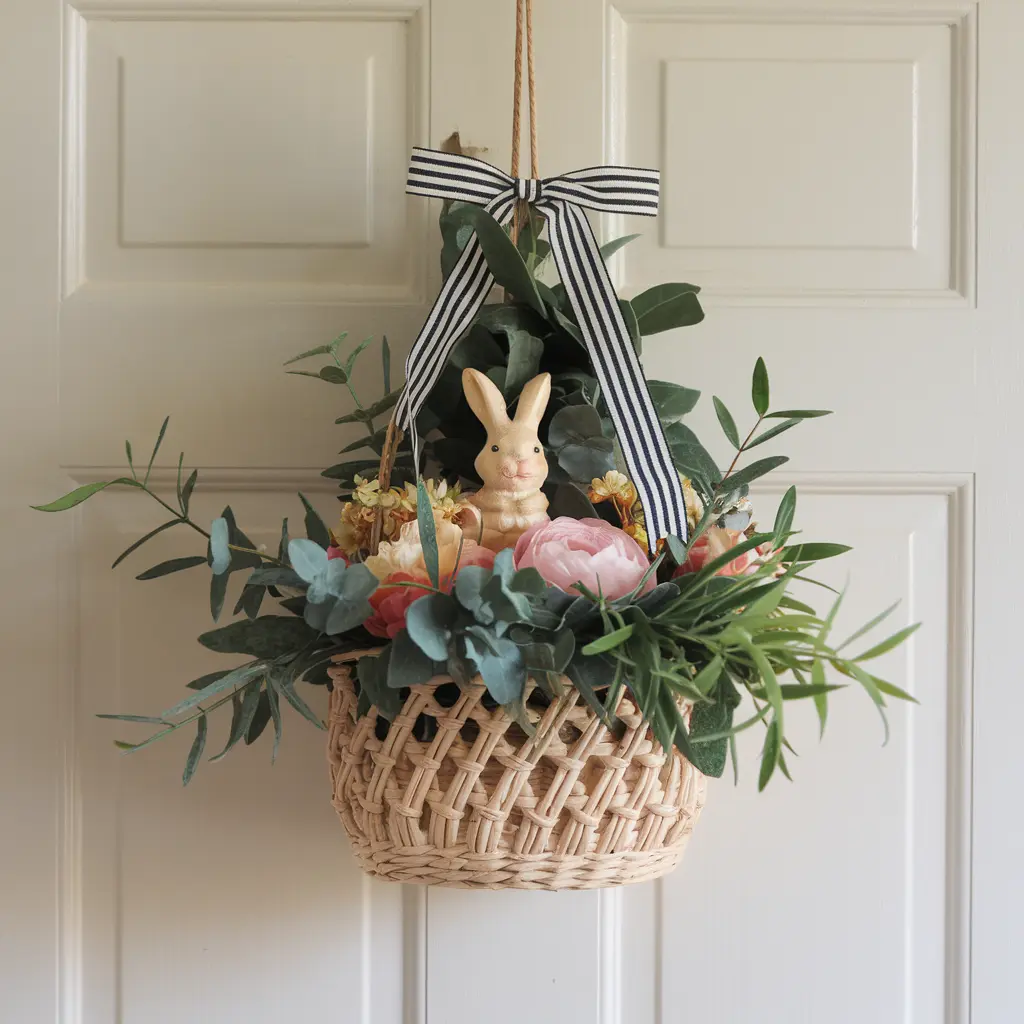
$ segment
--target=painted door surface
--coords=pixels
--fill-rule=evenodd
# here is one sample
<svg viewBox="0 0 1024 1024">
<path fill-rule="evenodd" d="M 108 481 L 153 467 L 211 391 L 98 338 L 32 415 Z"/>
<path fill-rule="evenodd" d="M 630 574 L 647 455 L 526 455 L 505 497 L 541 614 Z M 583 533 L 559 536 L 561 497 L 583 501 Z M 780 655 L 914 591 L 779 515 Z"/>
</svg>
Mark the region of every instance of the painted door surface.
<svg viewBox="0 0 1024 1024">
<path fill-rule="evenodd" d="M 1020 472 L 1024 141 L 1019 128 L 1024 8 L 1017 0 L 738 0 L 534 0 L 542 174 L 607 162 L 662 167 L 662 213 L 657 222 L 600 221 L 603 238 L 643 230 L 612 268 L 624 296 L 666 279 L 702 284 L 706 321 L 647 341 L 647 374 L 704 390 L 691 425 L 722 456 L 709 396 L 744 410 L 753 362 L 765 357 L 777 406 L 836 410 L 774 443 L 791 461 L 754 494 L 763 520 L 788 484 L 800 485 L 799 518 L 808 538 L 853 543 L 855 553 L 828 567 L 832 584 L 851 581 L 838 628 L 852 627 L 898 599 L 897 625 L 923 619 L 921 633 L 878 668 L 921 702 L 891 709 L 891 740 L 862 694 L 838 694 L 821 743 L 812 709 L 793 714 L 794 778 L 756 795 L 757 735 L 746 734 L 740 783 L 716 782 L 682 867 L 665 881 L 595 894 L 468 893 L 375 885 L 359 875 L 329 804 L 322 736 L 294 718 L 272 768 L 268 737 L 179 785 L 188 737 L 121 759 L 96 711 L 148 711 L 174 700 L 183 682 L 219 666 L 193 639 L 208 626 L 204 582 L 187 574 L 137 583 L 137 572 L 195 547 L 172 531 L 110 573 L 116 553 L 160 520 L 144 496 L 112 492 L 60 518 L 27 510 L 74 485 L 121 473 L 125 436 L 146 455 L 165 413 L 172 418 L 153 477 L 173 492 L 178 451 L 199 468 L 198 519 L 231 504 L 255 541 L 275 544 L 282 514 L 301 520 L 297 489 L 333 518 L 333 488 L 317 475 L 347 440 L 338 389 L 281 373 L 285 358 L 348 330 L 353 340 L 385 332 L 403 356 L 438 285 L 435 207 L 402 194 L 410 145 L 437 145 L 453 131 L 493 163 L 508 165 L 513 6 L 510 0 L 5 0 L 0 7 L 0 384 L 3 673 L 0 736 L 0 1020 L 14 1024 L 262 1022 L 721 1024 L 1005 1024 L 1024 1015 L 1011 972 L 1024 918 L 1017 588 L 1024 566 L 1015 535 L 1024 501 Z"/>
</svg>

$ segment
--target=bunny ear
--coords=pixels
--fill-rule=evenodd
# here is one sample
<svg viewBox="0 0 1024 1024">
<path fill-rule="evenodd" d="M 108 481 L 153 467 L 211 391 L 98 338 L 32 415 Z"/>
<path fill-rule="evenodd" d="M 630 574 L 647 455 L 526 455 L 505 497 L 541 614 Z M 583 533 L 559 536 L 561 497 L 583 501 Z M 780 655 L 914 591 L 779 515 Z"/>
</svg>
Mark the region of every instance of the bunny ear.
<svg viewBox="0 0 1024 1024">
<path fill-rule="evenodd" d="M 486 375 L 472 368 L 465 368 L 462 375 L 463 389 L 471 409 L 484 426 L 490 431 L 506 426 L 509 422 L 505 401 L 500 391 Z"/>
<path fill-rule="evenodd" d="M 515 419 L 516 423 L 525 423 L 538 426 L 544 414 L 550 397 L 551 385 L 551 377 L 549 373 L 542 373 L 526 383 L 519 399 Z"/>
</svg>

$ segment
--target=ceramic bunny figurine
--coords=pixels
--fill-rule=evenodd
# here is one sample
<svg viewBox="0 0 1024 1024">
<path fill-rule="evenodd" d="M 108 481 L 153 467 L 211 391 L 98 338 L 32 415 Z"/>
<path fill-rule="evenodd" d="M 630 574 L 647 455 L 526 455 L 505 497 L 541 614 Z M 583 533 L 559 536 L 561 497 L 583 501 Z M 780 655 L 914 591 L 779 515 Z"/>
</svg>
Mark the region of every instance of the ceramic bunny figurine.
<svg viewBox="0 0 1024 1024">
<path fill-rule="evenodd" d="M 543 447 L 538 438 L 538 429 L 550 396 L 551 376 L 546 372 L 533 378 L 523 387 L 514 419 L 509 418 L 502 394 L 489 378 L 475 369 L 467 368 L 463 372 L 463 389 L 472 410 L 487 430 L 487 443 L 475 461 L 475 469 L 484 483 L 481 490 L 468 496 L 471 506 L 462 523 L 465 536 L 496 552 L 513 545 L 528 528 L 547 519 L 548 500 L 541 491 L 548 469 Z"/>
</svg>

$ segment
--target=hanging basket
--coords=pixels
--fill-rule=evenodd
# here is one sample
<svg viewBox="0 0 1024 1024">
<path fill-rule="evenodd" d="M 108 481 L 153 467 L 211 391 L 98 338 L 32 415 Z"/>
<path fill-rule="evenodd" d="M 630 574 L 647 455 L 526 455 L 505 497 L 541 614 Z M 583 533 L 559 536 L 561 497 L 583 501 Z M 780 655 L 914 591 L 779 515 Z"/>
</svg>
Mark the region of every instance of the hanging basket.
<svg viewBox="0 0 1024 1024">
<path fill-rule="evenodd" d="M 340 663 L 330 669 L 334 684 L 330 707 L 328 753 L 334 805 L 365 872 L 392 881 L 475 889 L 593 889 L 649 880 L 665 875 L 677 865 L 705 801 L 705 778 L 675 749 L 668 755 L 658 746 L 632 700 L 624 693 L 616 711 L 625 731 L 616 737 L 581 700 L 567 678 L 565 695 L 544 707 L 527 700 L 527 711 L 535 730 L 531 737 L 499 707 L 485 707 L 483 685 L 456 688 L 449 677 L 438 676 L 425 685 L 413 687 L 402 709 L 386 729 L 375 708 L 357 719 L 353 665 Z"/>
</svg>

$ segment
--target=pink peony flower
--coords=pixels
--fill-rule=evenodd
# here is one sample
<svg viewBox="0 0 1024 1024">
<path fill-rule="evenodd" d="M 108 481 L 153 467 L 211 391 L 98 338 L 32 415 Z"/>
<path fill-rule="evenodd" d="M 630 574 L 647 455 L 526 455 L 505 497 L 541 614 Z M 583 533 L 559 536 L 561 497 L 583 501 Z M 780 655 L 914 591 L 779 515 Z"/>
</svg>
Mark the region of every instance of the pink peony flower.
<svg viewBox="0 0 1024 1024">
<path fill-rule="evenodd" d="M 534 567 L 548 583 L 574 594 L 573 585 L 579 581 L 595 594 L 599 591 L 609 599 L 620 598 L 635 589 L 649 568 L 648 559 L 640 545 L 622 530 L 600 519 L 590 518 L 579 520 L 567 517 L 559 517 L 551 521 L 536 524 L 521 536 L 515 548 L 514 557 L 516 569 Z M 655 581 L 652 575 L 645 585 L 644 592 L 654 589 Z"/>
<path fill-rule="evenodd" d="M 712 526 L 694 542 L 683 565 L 677 568 L 673 576 L 699 572 L 705 565 L 721 556 L 746 539 L 743 532 Z M 755 549 L 744 552 L 718 570 L 715 575 L 730 576 L 749 575 L 756 571 L 764 556 L 770 554 L 771 546 L 766 542 Z"/>
</svg>

